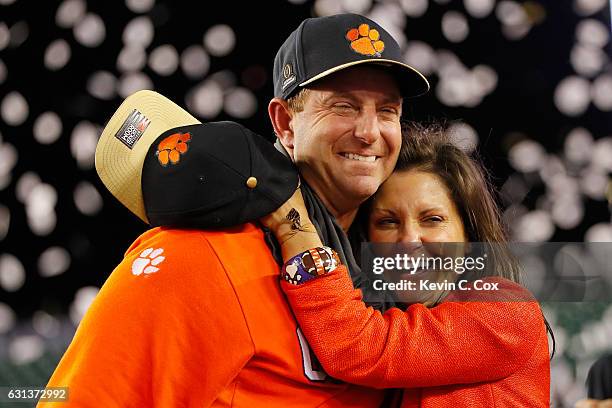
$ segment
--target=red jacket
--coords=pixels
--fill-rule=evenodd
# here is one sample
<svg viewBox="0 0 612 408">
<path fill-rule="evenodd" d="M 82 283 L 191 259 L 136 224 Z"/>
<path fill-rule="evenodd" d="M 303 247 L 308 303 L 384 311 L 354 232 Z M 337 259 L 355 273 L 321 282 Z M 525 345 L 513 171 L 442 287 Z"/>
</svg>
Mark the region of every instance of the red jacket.
<svg viewBox="0 0 612 408">
<path fill-rule="evenodd" d="M 458 298 L 468 292 L 449 295 L 444 302 L 431 309 L 417 303 L 403 311 L 394 307 L 383 314 L 363 304 L 360 291 L 354 289 L 344 266 L 331 273 L 298 286 L 281 282 L 301 328 L 326 372 L 337 379 L 366 386 L 381 388 L 404 388 L 401 407 L 457 407 L 549 407 L 550 372 L 547 337 L 542 314 L 537 302 L 518 284 L 499 278 L 486 278 L 491 282 L 500 282 L 500 292 L 471 293 L 469 303 Z"/>
</svg>

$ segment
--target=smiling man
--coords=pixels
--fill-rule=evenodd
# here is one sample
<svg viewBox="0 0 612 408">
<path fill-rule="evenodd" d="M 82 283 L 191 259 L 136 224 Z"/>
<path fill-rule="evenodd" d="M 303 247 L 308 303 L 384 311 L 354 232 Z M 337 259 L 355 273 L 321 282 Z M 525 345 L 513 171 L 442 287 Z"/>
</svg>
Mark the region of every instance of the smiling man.
<svg viewBox="0 0 612 408">
<path fill-rule="evenodd" d="M 378 67 L 364 66 L 355 66 L 321 79 L 309 88 L 300 91 L 300 95 L 293 97 L 301 100 L 301 104 L 275 99 L 270 104 L 274 125 L 280 140 L 299 168 L 302 176 L 345 230 L 350 226 L 359 205 L 376 191 L 380 184 L 390 175 L 396 162 L 401 141 L 400 117 L 402 100 L 396 81 L 391 75 Z"/>
<path fill-rule="evenodd" d="M 268 107 L 270 118 L 279 141 L 297 165 L 303 178 L 344 231 L 351 225 L 360 204 L 373 194 L 393 170 L 401 142 L 400 120 L 403 97 L 416 96 L 427 92 L 429 84 L 419 72 L 402 62 L 399 45 L 388 33 L 374 22 L 356 14 L 343 14 L 305 20 L 287 39 L 275 57 L 274 80 L 275 95 Z"/>
<path fill-rule="evenodd" d="M 394 304 L 380 292 L 371 290 L 369 279 L 361 270 L 354 257 L 347 233 L 361 204 L 368 199 L 391 174 L 396 164 L 402 138 L 400 120 L 404 98 L 425 94 L 429 88 L 427 80 L 416 70 L 402 62 L 400 48 L 394 38 L 375 22 L 357 14 L 341 14 L 327 17 L 307 19 L 288 37 L 277 53 L 274 63 L 274 86 L 275 96 L 268 105 L 268 111 L 277 139 L 276 147 L 287 154 L 297 166 L 303 182 L 301 191 L 308 208 L 309 215 L 324 245 L 333 248 L 350 271 L 354 286 L 361 289 L 369 305 L 381 310 Z M 310 366 L 318 367 L 319 382 L 333 382 L 322 369 L 298 328 L 302 353 L 309 355 Z"/>
</svg>

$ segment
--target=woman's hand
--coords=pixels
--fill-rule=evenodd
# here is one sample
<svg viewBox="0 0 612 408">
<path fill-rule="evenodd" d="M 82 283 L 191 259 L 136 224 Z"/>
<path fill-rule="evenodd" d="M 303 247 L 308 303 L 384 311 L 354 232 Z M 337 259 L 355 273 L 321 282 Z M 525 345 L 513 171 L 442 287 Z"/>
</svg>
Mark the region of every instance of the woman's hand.
<svg viewBox="0 0 612 408">
<path fill-rule="evenodd" d="M 283 258 L 286 261 L 295 255 L 308 249 L 321 246 L 322 243 L 313 224 L 310 219 L 299 186 L 294 194 L 282 205 L 274 212 L 260 219 L 261 223 L 272 231 L 281 247 Z"/>
</svg>

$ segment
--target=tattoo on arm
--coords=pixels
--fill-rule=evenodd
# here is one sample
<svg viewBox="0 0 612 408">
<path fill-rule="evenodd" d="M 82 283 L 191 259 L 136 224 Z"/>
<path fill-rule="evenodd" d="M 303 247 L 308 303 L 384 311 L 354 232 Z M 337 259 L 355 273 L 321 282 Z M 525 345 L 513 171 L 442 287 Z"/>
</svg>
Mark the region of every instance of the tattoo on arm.
<svg viewBox="0 0 612 408">
<path fill-rule="evenodd" d="M 286 216 L 286 218 L 291 224 L 291 229 L 294 230 L 301 230 L 302 226 L 301 225 L 301 221 L 299 212 L 294 208 L 292 208 Z"/>
<path fill-rule="evenodd" d="M 312 223 L 303 224 L 299 212 L 295 208 L 291 208 L 291 210 L 286 214 L 285 218 L 290 225 L 290 231 L 286 235 L 285 239 L 280 242 L 281 245 L 288 240 L 294 237 L 298 232 L 317 233 L 316 229 Z"/>
</svg>

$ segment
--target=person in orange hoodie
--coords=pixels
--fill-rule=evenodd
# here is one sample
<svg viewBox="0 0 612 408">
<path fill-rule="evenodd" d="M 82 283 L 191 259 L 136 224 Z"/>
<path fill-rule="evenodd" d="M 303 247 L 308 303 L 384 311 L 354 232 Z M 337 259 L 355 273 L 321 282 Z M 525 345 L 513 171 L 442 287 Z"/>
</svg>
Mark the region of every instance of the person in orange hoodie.
<svg viewBox="0 0 612 408">
<path fill-rule="evenodd" d="M 262 219 L 282 243 L 284 263 L 281 284 L 303 332 L 326 372 L 338 380 L 376 388 L 402 388 L 401 407 L 549 407 L 550 372 L 547 325 L 537 301 L 519 283 L 520 267 L 503 244 L 507 241 L 498 210 L 481 165 L 451 143 L 440 128 L 425 128 L 414 125 L 406 131 L 396 170 L 370 201 L 365 212 L 368 238 L 374 242 L 394 242 L 431 254 L 434 243 L 453 242 L 459 243 L 480 242 L 490 244 L 488 267 L 474 276 L 466 290 L 422 292 L 426 296 L 416 300 L 412 293 L 402 299 L 410 304 L 406 309 L 392 308 L 383 313 L 363 304 L 361 291 L 353 288 L 345 266 L 341 264 L 331 248 L 322 246 L 317 234 L 309 233 L 309 220 L 298 192 L 274 213 Z M 477 279 L 499 290 L 476 291 Z M 413 279 L 428 275 L 426 271 L 417 271 Z"/>
</svg>

